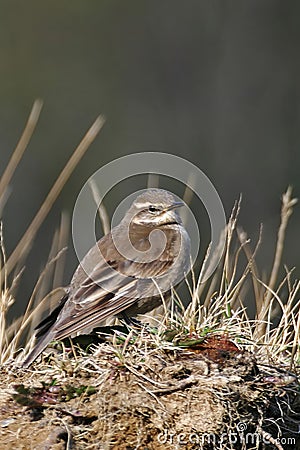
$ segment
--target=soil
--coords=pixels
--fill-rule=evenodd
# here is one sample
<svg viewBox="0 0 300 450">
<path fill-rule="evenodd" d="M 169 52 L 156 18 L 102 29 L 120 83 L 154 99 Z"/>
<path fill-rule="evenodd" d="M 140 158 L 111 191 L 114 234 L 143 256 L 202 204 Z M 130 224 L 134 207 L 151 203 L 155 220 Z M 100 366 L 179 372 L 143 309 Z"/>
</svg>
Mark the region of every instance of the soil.
<svg viewBox="0 0 300 450">
<path fill-rule="evenodd" d="M 299 386 L 295 377 L 286 371 L 261 364 L 254 355 L 238 347 L 227 338 L 220 336 L 209 339 L 186 348 L 176 348 L 169 345 L 154 347 L 153 338 L 119 343 L 103 343 L 91 349 L 89 355 L 57 354 L 45 356 L 26 370 L 10 365 L 3 366 L 0 372 L 0 448 L 10 450 L 24 449 L 53 450 L 77 449 L 126 450 L 141 449 L 145 450 L 202 449 L 251 449 L 296 449 L 300 445 L 297 441 L 300 409 Z"/>
</svg>

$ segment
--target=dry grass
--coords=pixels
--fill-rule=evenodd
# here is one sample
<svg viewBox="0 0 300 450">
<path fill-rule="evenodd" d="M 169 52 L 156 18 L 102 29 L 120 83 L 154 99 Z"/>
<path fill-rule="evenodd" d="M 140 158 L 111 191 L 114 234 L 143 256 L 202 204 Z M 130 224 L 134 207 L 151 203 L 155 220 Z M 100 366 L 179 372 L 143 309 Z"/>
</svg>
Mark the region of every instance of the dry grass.
<svg viewBox="0 0 300 450">
<path fill-rule="evenodd" d="M 26 371 L 19 368 L 19 362 L 29 350 L 33 342 L 30 336 L 45 307 L 49 308 L 61 294 L 61 276 L 68 226 L 66 217 L 62 216 L 60 227 L 54 237 L 47 264 L 32 292 L 25 314 L 11 325 L 6 322 L 7 313 L 14 300 L 14 291 L 24 259 L 29 250 L 23 237 L 10 257 L 6 258 L 1 227 L 0 234 L 0 358 L 3 365 L 0 374 L 0 447 L 10 449 L 173 449 L 177 448 L 196 449 L 296 449 L 300 407 L 299 385 L 297 379 L 300 363 L 300 344 L 299 281 L 293 279 L 293 272 L 288 269 L 282 281 L 278 277 L 287 225 L 296 201 L 290 189 L 283 195 L 281 218 L 273 263 L 268 281 L 263 280 L 256 263 L 256 256 L 262 237 L 253 248 L 245 233 L 237 225 L 240 202 L 235 205 L 226 230 L 226 249 L 213 276 L 204 283 L 209 257 L 205 258 L 198 276 L 193 273 L 186 280 L 190 301 L 184 300 L 174 290 L 170 306 L 165 306 L 150 317 L 143 317 L 145 324 L 142 328 L 104 327 L 82 347 L 84 340 L 56 344 Z M 101 119 L 89 131 L 62 172 L 24 236 L 32 242 L 37 231 L 74 167 L 102 126 Z M 24 152 L 24 142 L 19 148 L 2 183 L 2 199 L 18 160 Z M 24 131 L 27 141 L 37 120 L 41 105 L 36 103 L 29 130 Z M 256 304 L 256 318 L 250 318 L 246 305 L 246 296 Z M 99 210 L 100 219 L 108 226 L 105 210 Z M 98 196 L 96 186 L 91 186 L 95 200 Z M 28 339 L 24 350 L 19 347 Z M 14 275 L 9 283 L 12 270 Z"/>
<path fill-rule="evenodd" d="M 9 359 L 14 359 L 16 350 L 20 341 L 24 339 L 24 333 L 29 325 L 33 326 L 38 321 L 48 299 L 48 295 L 44 300 L 42 295 L 43 289 L 43 283 L 47 283 L 51 277 L 51 271 L 54 267 L 55 274 L 52 287 L 56 287 L 60 271 L 60 262 L 58 262 L 62 246 L 66 241 L 66 232 L 68 228 L 64 215 L 59 230 L 54 239 L 49 262 L 40 276 L 29 301 L 24 316 L 18 319 L 9 328 L 5 325 L 8 308 L 14 301 L 14 291 L 22 271 L 22 267 L 37 233 L 39 229 L 71 174 L 101 129 L 104 123 L 104 118 L 99 116 L 83 138 L 61 172 L 32 221 L 10 256 L 6 258 L 3 240 L 3 231 L 1 225 L 0 272 L 0 287 L 1 299 L 0 310 L 1 338 L 0 347 L 1 351 L 0 358 L 0 364 Z M 16 168 L 24 153 L 38 121 L 42 106 L 42 102 L 38 99 L 34 104 L 22 135 L 0 180 L 0 204 L 4 206 L 7 191 Z M 9 287 L 8 278 L 14 271 L 13 279 Z"/>
</svg>

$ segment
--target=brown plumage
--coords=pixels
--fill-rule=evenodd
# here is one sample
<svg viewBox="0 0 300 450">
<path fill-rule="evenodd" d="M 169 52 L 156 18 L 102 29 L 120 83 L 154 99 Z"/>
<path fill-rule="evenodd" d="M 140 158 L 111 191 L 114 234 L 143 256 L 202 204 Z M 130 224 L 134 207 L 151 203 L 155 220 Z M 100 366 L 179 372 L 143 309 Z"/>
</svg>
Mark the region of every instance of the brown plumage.
<svg viewBox="0 0 300 450">
<path fill-rule="evenodd" d="M 58 340 L 89 332 L 107 318 L 125 313 L 129 317 L 149 312 L 161 303 L 161 293 L 168 293 L 172 286 L 176 285 L 189 270 L 190 256 L 190 239 L 175 208 L 181 206 L 169 192 L 159 189 L 148 189 L 136 198 L 120 223 L 109 233 L 100 239 L 82 260 L 75 272 L 66 293 L 54 311 L 38 325 L 36 334 L 37 344 L 23 363 L 23 367 L 28 367 L 52 340 Z M 130 238 L 126 240 L 127 233 Z"/>
</svg>

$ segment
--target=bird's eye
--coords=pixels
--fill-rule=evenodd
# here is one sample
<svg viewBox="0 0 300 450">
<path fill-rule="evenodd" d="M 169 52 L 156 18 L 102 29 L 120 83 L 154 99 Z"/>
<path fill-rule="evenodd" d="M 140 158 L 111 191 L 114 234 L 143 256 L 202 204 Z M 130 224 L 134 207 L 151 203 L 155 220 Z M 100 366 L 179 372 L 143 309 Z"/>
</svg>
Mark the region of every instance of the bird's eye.
<svg viewBox="0 0 300 450">
<path fill-rule="evenodd" d="M 155 214 L 159 212 L 160 210 L 160 209 L 152 205 L 151 204 L 148 208 L 148 211 L 153 214 Z"/>
</svg>

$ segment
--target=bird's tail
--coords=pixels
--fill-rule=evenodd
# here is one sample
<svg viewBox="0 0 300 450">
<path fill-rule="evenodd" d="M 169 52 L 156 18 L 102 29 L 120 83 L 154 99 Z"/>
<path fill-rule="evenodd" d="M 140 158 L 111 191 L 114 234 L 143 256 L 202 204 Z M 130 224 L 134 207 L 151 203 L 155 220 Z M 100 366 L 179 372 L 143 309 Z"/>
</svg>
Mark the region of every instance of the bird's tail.
<svg viewBox="0 0 300 450">
<path fill-rule="evenodd" d="M 33 349 L 25 359 L 22 363 L 21 367 L 24 368 L 28 368 L 40 354 L 48 345 L 51 341 L 55 339 L 55 337 L 54 333 L 50 331 L 39 340 Z"/>
<path fill-rule="evenodd" d="M 50 342 L 56 338 L 56 334 L 53 327 L 68 297 L 68 292 L 60 300 L 58 306 L 53 310 L 51 314 L 44 319 L 36 328 L 36 333 L 37 343 L 33 349 L 25 359 L 22 364 L 22 368 L 28 368 L 31 364 L 47 346 Z"/>
</svg>

